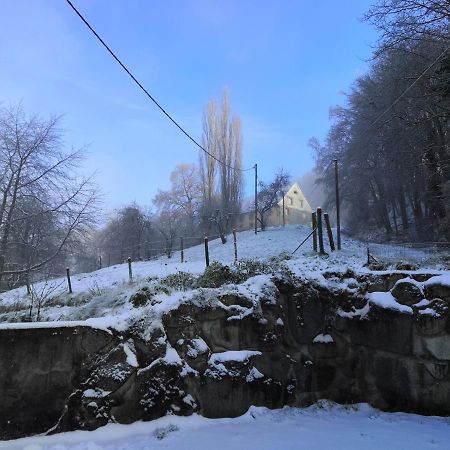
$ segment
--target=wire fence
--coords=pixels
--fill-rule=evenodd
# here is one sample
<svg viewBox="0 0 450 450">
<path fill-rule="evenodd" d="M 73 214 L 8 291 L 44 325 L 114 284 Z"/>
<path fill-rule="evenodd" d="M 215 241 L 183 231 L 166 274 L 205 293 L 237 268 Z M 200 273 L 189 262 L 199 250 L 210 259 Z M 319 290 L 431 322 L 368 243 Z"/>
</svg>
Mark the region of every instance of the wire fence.
<svg viewBox="0 0 450 450">
<path fill-rule="evenodd" d="M 101 252 L 98 265 L 103 267 L 125 262 L 129 256 L 134 261 L 147 261 L 159 258 L 164 255 L 170 257 L 176 252 L 186 251 L 190 248 L 201 244 L 205 241 L 205 236 L 178 236 L 166 240 L 148 241 L 126 246 L 120 246 Z M 208 236 L 209 243 L 221 237 L 218 235 Z"/>
<path fill-rule="evenodd" d="M 367 251 L 368 263 L 376 263 L 376 262 L 392 264 L 410 263 L 422 266 L 427 265 L 442 265 L 448 267 L 450 263 L 450 243 L 438 243 L 433 242 L 429 243 L 404 243 L 396 245 L 390 244 L 383 244 L 371 243 L 367 245 Z"/>
</svg>

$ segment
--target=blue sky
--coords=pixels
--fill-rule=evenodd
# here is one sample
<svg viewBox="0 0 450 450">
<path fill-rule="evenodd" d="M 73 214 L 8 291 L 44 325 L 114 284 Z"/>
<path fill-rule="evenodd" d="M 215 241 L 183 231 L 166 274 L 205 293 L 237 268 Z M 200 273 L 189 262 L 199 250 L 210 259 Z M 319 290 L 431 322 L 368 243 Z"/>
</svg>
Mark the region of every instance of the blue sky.
<svg viewBox="0 0 450 450">
<path fill-rule="evenodd" d="M 372 2 L 367 0 L 277 1 L 220 1 L 72 0 L 81 12 L 144 85 L 194 137 L 200 139 L 202 111 L 211 98 L 220 96 L 224 87 L 229 88 L 232 110 L 242 118 L 244 143 L 244 166 L 252 166 L 257 161 L 261 178 L 268 180 L 280 166 L 295 177 L 313 168 L 314 160 L 306 142 L 313 136 L 323 139 L 329 126 L 329 107 L 345 102 L 344 93 L 357 76 L 365 72 L 376 36 L 372 27 L 358 20 Z M 144 96 L 100 45 L 63 0 L 0 0 L 0 103 L 22 102 L 27 110 L 41 115 L 62 114 L 66 145 L 78 147 L 88 145 L 89 154 L 83 169 L 87 172 L 97 171 L 97 180 L 105 196 L 105 204 L 109 209 L 134 201 L 149 206 L 158 188 L 168 189 L 170 173 L 178 162 L 197 162 L 198 150 Z M 247 179 L 247 193 L 251 192 L 251 171 Z"/>
</svg>

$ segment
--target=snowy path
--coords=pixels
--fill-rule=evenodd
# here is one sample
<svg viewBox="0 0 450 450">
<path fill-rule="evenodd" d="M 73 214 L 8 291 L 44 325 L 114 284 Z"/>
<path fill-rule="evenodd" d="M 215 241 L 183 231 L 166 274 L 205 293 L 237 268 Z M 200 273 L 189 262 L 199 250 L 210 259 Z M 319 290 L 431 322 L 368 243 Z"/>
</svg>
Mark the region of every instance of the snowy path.
<svg viewBox="0 0 450 450">
<path fill-rule="evenodd" d="M 248 413 L 241 417 L 233 419 L 206 419 L 199 416 L 183 417 L 168 416 L 148 423 L 137 423 L 130 425 L 109 425 L 92 432 L 71 432 L 53 436 L 24 438 L 16 441 L 0 442 L 0 450 L 137 450 L 163 449 L 170 450 L 242 450 L 255 449 L 262 450 L 319 449 L 348 450 L 352 449 L 365 450 L 393 449 L 398 450 L 440 450 L 449 448 L 450 434 L 450 419 L 399 413 L 392 414 L 380 412 L 362 404 L 357 410 L 322 402 L 306 409 L 290 408 L 270 411 L 265 408 L 252 407 Z"/>
</svg>

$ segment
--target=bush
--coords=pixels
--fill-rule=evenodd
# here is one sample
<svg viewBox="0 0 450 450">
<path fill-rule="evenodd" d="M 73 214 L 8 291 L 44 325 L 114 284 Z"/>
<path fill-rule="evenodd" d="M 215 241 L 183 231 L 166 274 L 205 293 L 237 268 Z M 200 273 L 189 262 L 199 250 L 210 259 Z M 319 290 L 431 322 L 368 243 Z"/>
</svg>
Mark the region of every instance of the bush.
<svg viewBox="0 0 450 450">
<path fill-rule="evenodd" d="M 176 290 L 181 290 L 186 291 L 195 288 L 197 284 L 197 279 L 191 274 L 187 272 L 181 271 L 174 274 L 169 275 L 164 278 L 160 280 L 160 284 L 167 286 Z"/>
<path fill-rule="evenodd" d="M 273 273 L 273 269 L 267 263 L 255 260 L 241 260 L 237 265 L 235 272 L 236 278 L 240 281 L 244 281 L 249 278 L 257 275 Z"/>
<path fill-rule="evenodd" d="M 231 270 L 229 266 L 223 265 L 217 262 L 213 262 L 212 264 L 205 269 L 204 274 L 199 277 L 197 281 L 197 286 L 205 288 L 217 288 L 225 284 L 234 283 L 238 282 L 240 280 L 235 273 Z"/>
<path fill-rule="evenodd" d="M 129 300 L 133 305 L 136 308 L 143 306 L 145 306 L 149 300 L 151 296 L 149 291 L 147 290 L 143 289 L 139 290 L 131 296 Z"/>
</svg>

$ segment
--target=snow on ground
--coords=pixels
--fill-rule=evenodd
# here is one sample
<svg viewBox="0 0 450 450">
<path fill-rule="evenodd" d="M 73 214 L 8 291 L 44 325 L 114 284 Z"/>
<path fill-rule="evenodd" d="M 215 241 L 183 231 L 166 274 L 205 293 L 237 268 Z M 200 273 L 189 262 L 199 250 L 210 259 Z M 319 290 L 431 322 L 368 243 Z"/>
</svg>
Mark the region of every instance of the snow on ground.
<svg viewBox="0 0 450 450">
<path fill-rule="evenodd" d="M 152 285 L 157 288 L 157 279 L 182 271 L 197 275 L 202 274 L 205 268 L 204 257 L 204 244 L 185 249 L 185 262 L 181 264 L 179 252 L 174 253 L 173 258 L 162 257 L 156 260 L 141 262 L 133 262 L 133 283 L 128 281 L 128 268 L 126 263 L 112 266 L 90 273 L 72 275 L 73 295 L 68 294 L 65 276 L 49 281 L 45 289 L 43 283 L 35 283 L 36 291 L 52 291 L 45 300 L 41 313 L 41 321 L 87 321 L 86 325 L 102 328 L 113 327 L 119 330 L 125 329 L 134 316 L 143 314 L 138 308 L 133 308 L 128 301 L 131 295 L 142 287 Z M 283 253 L 291 255 L 291 259 L 283 261 L 284 267 L 301 279 L 311 279 L 324 286 L 351 291 L 357 289 L 357 281 L 350 277 L 344 280 L 331 277 L 324 278 L 325 271 L 340 272 L 353 271 L 357 273 L 366 273 L 370 270 L 364 266 L 367 258 L 367 245 L 343 236 L 343 250 L 322 257 L 311 251 L 311 240 L 308 240 L 292 257 L 291 253 L 310 232 L 309 226 L 292 226 L 271 228 L 257 234 L 250 230 L 238 233 L 238 260 L 247 260 L 266 261 Z M 0 328 L 6 327 L 5 322 L 19 322 L 27 319 L 30 302 L 25 286 L 0 294 Z M 271 290 L 270 275 L 261 275 L 252 278 L 239 285 L 229 285 L 227 289 L 251 299 L 256 303 Z M 165 311 L 192 297 L 193 293 L 172 290 L 171 292 L 152 292 L 157 302 L 147 314 L 159 315 Z M 230 265 L 234 263 L 234 252 L 232 238 L 224 246 L 219 239 L 210 242 L 210 260 Z M 441 275 L 440 282 L 447 282 L 450 272 L 436 266 L 427 268 L 422 266 L 419 271 Z M 244 308 L 237 319 L 251 311 Z M 36 306 L 33 319 L 36 320 Z M 371 299 L 375 302 L 381 299 Z M 325 238 L 326 249 L 328 244 Z"/>
<path fill-rule="evenodd" d="M 291 226 L 284 228 L 270 228 L 255 235 L 253 231 L 249 230 L 238 233 L 238 259 L 252 259 L 259 260 L 277 256 L 284 252 L 291 253 L 297 246 L 310 232 L 309 226 Z M 346 268 L 342 266 L 361 268 L 366 261 L 366 244 L 343 236 L 343 251 L 331 253 L 327 259 L 320 258 L 311 252 L 311 241 L 309 240 L 297 251 L 291 264 L 300 273 L 321 271 L 325 268 Z M 201 244 L 184 250 L 185 263 L 180 263 L 180 252 L 175 252 L 171 258 L 161 257 L 156 260 L 140 262 L 133 262 L 133 276 L 136 281 L 147 277 L 163 277 L 181 271 L 186 271 L 195 274 L 201 274 L 205 268 L 204 255 L 204 245 Z M 98 291 L 120 285 L 128 282 L 128 268 L 126 263 L 112 266 L 89 273 L 72 275 L 72 287 L 75 295 L 83 292 Z M 233 244 L 231 238 L 224 246 L 219 239 L 215 239 L 209 243 L 210 260 L 232 265 L 234 261 Z M 3 305 L 13 304 L 26 295 L 26 289 L 24 285 L 23 287 L 1 294 L 0 301 Z M 67 291 L 66 278 L 62 277 L 51 281 L 57 287 L 53 295 L 58 295 Z M 328 245 L 325 238 L 325 245 Z"/>
<path fill-rule="evenodd" d="M 316 405 L 303 409 L 286 407 L 280 410 L 270 410 L 260 407 L 251 407 L 246 414 L 238 418 L 208 419 L 195 415 L 188 417 L 167 416 L 151 422 L 140 422 L 129 425 L 110 424 L 91 432 L 79 431 L 64 433 L 51 436 L 38 436 L 10 441 L 0 442 L 0 450 L 149 450 L 153 449 L 180 450 L 188 449 L 203 450 L 246 450 L 250 449 L 267 450 L 313 450 L 320 449 L 347 450 L 351 449 L 372 450 L 386 449 L 405 450 L 447 450 L 450 439 L 450 418 L 428 417 L 403 413 L 383 413 L 364 404 L 348 407 L 337 405 L 327 401 L 319 401 Z"/>
<path fill-rule="evenodd" d="M 237 233 L 238 249 L 238 259 L 251 259 L 260 260 L 279 255 L 283 252 L 292 252 L 303 239 L 311 232 L 307 226 L 288 226 L 284 228 L 271 228 L 257 235 L 251 230 Z M 132 263 L 133 280 L 141 280 L 147 277 L 163 277 L 181 271 L 186 271 L 197 275 L 203 273 L 205 268 L 204 245 L 201 244 L 184 250 L 184 263 L 180 263 L 180 252 L 175 252 L 171 258 L 164 256 L 155 260 Z M 86 292 L 112 288 L 128 282 L 128 267 L 125 263 L 112 266 L 89 273 L 72 275 L 71 281 L 74 295 Z M 216 261 L 226 264 L 232 264 L 234 260 L 234 252 L 232 238 L 229 237 L 228 241 L 224 246 L 218 238 L 209 243 L 210 262 Z M 26 296 L 26 286 L 0 294 L 0 304 L 11 305 L 20 300 Z M 346 257 L 358 256 L 360 260 L 365 261 L 365 245 L 349 240 L 350 250 L 345 250 Z M 53 295 L 67 293 L 67 285 L 65 276 L 51 281 L 57 287 Z M 299 257 L 311 252 L 311 242 L 306 242 L 297 252 Z M 39 282 L 36 286 L 39 290 Z"/>
</svg>

